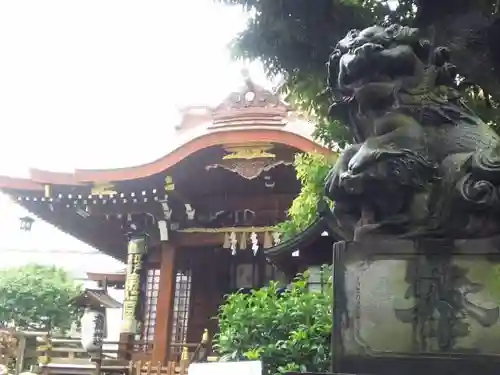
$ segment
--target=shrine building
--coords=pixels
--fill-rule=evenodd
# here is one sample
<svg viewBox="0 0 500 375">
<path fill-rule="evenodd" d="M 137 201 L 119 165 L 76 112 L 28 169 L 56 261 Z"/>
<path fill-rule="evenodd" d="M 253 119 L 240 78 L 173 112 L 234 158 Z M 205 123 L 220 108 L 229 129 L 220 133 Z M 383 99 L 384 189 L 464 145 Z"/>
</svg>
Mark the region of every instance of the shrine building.
<svg viewBox="0 0 500 375">
<path fill-rule="evenodd" d="M 247 80 L 241 90 L 232 93 L 219 105 L 214 108 L 197 106 L 183 109 L 182 118 L 162 158 L 143 165 L 105 170 L 76 170 L 70 174 L 32 169 L 28 179 L 0 177 L 0 189 L 36 216 L 107 254 L 125 262 L 128 268 L 121 274 L 105 276 L 108 283 L 125 284 L 125 291 L 120 341 L 129 342 L 139 340 L 145 344 L 137 346 L 136 358 L 162 362 L 179 361 L 183 344 L 198 343 L 206 328 L 212 336 L 217 330 L 217 322 L 213 319 L 226 294 L 245 288 L 261 287 L 271 280 L 284 280 L 300 269 L 300 264 L 293 264 L 291 251 L 303 246 L 331 246 L 332 236 L 321 236 L 326 227 L 321 220 L 315 222 L 301 235 L 283 244 L 276 224 L 286 219 L 286 212 L 301 189 L 293 166 L 294 154 L 311 151 L 329 156 L 332 152 L 312 139 L 314 125 L 294 112 L 276 95 Z M 266 250 L 284 267 L 275 268 L 267 261 Z M 92 279 L 100 280 L 101 276 L 93 274 Z"/>
</svg>

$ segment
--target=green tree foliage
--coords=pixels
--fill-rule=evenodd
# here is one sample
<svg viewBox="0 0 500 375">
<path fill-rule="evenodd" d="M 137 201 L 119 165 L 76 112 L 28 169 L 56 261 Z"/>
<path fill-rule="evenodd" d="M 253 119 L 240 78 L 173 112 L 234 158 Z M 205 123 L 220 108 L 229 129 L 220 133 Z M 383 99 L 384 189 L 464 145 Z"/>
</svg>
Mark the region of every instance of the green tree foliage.
<svg viewBox="0 0 500 375">
<path fill-rule="evenodd" d="M 473 90 L 465 89 L 472 105 L 483 106 L 485 102 L 500 101 L 500 53 L 497 46 L 500 42 L 500 23 L 498 19 L 499 1 L 493 0 L 320 0 L 218 0 L 224 3 L 239 5 L 250 11 L 252 15 L 245 30 L 234 40 L 232 47 L 234 56 L 262 60 L 270 75 L 278 73 L 284 74 L 287 79 L 283 89 L 288 95 L 288 100 L 297 109 L 317 118 L 316 136 L 326 144 L 350 142 L 352 138 L 342 122 L 327 119 L 329 97 L 324 91 L 326 76 L 325 63 L 335 44 L 351 28 L 363 28 L 372 24 L 393 21 L 421 27 L 425 36 L 438 45 L 447 45 L 452 49 L 454 62 L 459 67 L 459 72 L 485 93 L 482 98 L 471 94 Z M 482 114 L 487 116 L 491 111 Z M 487 117 L 487 121 L 495 119 Z"/>
<path fill-rule="evenodd" d="M 313 372 L 327 372 L 331 361 L 332 297 L 331 282 L 322 293 L 307 292 L 307 275 L 299 275 L 285 292 L 280 293 L 280 286 L 272 281 L 269 286 L 253 291 L 249 295 L 238 293 L 230 295 L 220 309 L 218 317 L 220 332 L 216 335 L 214 347 L 218 354 L 228 360 L 263 360 L 265 374 L 273 375 L 290 371 Z"/>
<path fill-rule="evenodd" d="M 301 184 L 301 189 L 299 194 L 288 211 L 289 220 L 282 223 L 279 226 L 284 235 L 284 239 L 289 238 L 305 229 L 314 219 L 317 213 L 316 209 L 320 198 L 323 196 L 323 182 L 331 166 L 332 160 L 328 160 L 325 156 L 318 154 L 297 154 L 294 161 L 294 166 L 296 170 L 297 176 Z"/>
<path fill-rule="evenodd" d="M 375 1 L 340 0 L 342 1 L 320 0 L 311 1 L 303 0 L 292 1 L 288 0 L 221 0 L 228 4 L 239 4 L 256 15 L 249 20 L 246 30 L 235 39 L 232 45 L 233 55 L 238 58 L 259 59 L 263 62 L 270 75 L 284 73 L 288 79 L 281 89 L 288 94 L 287 99 L 296 109 L 315 116 L 318 125 L 317 136 L 328 145 L 333 141 L 340 142 L 349 140 L 349 135 L 344 128 L 327 120 L 329 97 L 324 93 L 326 69 L 325 65 L 332 48 L 341 36 L 350 28 L 363 27 L 371 23 L 375 13 L 382 17 L 388 10 L 383 2 Z M 366 3 L 366 7 L 359 4 Z"/>
<path fill-rule="evenodd" d="M 0 325 L 12 325 L 24 329 L 36 329 L 40 330 L 57 329 L 64 332 L 68 330 L 76 318 L 76 310 L 69 301 L 82 291 L 80 286 L 76 285 L 73 279 L 63 269 L 34 264 L 30 264 L 25 266 L 0 270 Z"/>
</svg>

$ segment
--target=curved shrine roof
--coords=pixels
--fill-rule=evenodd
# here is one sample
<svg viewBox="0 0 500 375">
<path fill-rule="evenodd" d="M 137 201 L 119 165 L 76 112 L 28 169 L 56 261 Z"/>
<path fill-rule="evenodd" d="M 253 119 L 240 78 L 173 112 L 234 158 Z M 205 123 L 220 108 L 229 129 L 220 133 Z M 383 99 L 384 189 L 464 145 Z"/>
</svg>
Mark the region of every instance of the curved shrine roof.
<svg viewBox="0 0 500 375">
<path fill-rule="evenodd" d="M 0 176 L 0 189 L 43 191 L 45 185 L 86 185 L 92 182 L 116 182 L 144 178 L 163 172 L 189 156 L 203 149 L 218 145 L 265 144 L 282 144 L 306 152 L 317 152 L 330 155 L 330 150 L 314 141 L 311 135 L 315 125 L 291 112 L 288 104 L 281 100 L 277 94 L 256 85 L 251 80 L 246 80 L 245 85 L 241 90 L 231 93 L 221 104 L 214 108 L 199 106 L 182 109 L 182 122 L 176 127 L 173 140 L 167 148 L 165 156 L 150 163 L 131 167 L 98 170 L 88 169 L 78 169 L 71 173 L 54 172 L 45 170 L 31 169 L 29 179 Z"/>
<path fill-rule="evenodd" d="M 123 261 L 127 242 L 124 233 L 130 222 L 137 220 L 140 225 L 153 226 L 153 218 L 163 217 L 177 225 L 169 231 L 182 246 L 201 246 L 201 236 L 206 246 L 225 241 L 225 232 L 208 235 L 196 232 L 185 237 L 186 230 L 202 227 L 232 230 L 235 222 L 248 228 L 266 228 L 282 218 L 298 190 L 299 183 L 291 166 L 295 152 L 316 152 L 326 155 L 333 154 L 331 150 L 314 141 L 312 136 L 314 124 L 292 112 L 287 104 L 275 94 L 246 80 L 244 87 L 232 93 L 217 107 L 193 106 L 182 110 L 182 119 L 166 147 L 165 156 L 153 162 L 133 167 L 100 170 L 78 169 L 71 173 L 63 173 L 33 169 L 27 179 L 0 176 L 0 188 L 35 215 L 96 248 Z M 152 243 L 159 245 L 162 235 L 158 229 L 151 238 Z M 264 242 L 267 230 L 258 232 Z M 273 174 L 262 175 L 273 168 Z"/>
</svg>

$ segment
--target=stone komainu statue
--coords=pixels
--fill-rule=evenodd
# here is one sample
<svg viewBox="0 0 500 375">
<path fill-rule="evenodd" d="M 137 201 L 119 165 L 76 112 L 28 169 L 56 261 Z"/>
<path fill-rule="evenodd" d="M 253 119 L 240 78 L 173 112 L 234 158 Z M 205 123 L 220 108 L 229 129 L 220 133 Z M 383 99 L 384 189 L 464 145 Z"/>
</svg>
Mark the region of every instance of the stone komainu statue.
<svg viewBox="0 0 500 375">
<path fill-rule="evenodd" d="M 367 235 L 427 236 L 465 238 L 488 236 L 500 232 L 500 137 L 465 104 L 457 89 L 457 71 L 451 60 L 449 51 L 443 47 L 433 48 L 428 41 L 420 39 L 418 29 L 395 25 L 387 27 L 374 26 L 360 31 L 352 30 L 338 43 L 328 62 L 328 83 L 334 102 L 330 109 L 331 116 L 342 119 L 349 127 L 357 142 L 345 149 L 331 170 L 325 182 L 325 194 L 335 202 L 334 213 L 341 227 L 351 232 L 356 240 Z"/>
</svg>

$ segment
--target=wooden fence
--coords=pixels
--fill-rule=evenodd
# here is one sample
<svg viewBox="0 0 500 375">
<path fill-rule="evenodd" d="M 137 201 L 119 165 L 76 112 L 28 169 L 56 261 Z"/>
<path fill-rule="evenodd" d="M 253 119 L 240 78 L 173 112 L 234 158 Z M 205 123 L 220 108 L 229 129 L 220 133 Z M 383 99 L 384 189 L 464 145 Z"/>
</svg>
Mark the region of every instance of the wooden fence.
<svg viewBox="0 0 500 375">
<path fill-rule="evenodd" d="M 81 347 L 80 339 L 59 337 L 50 337 L 48 332 L 11 331 L 11 336 L 15 340 L 9 341 L 16 346 L 10 348 L 10 355 L 8 350 L 4 350 L 6 357 L 11 356 L 14 364 L 14 374 L 18 375 L 24 370 L 30 368 L 42 374 L 86 374 L 112 373 L 134 375 L 186 375 L 189 363 L 207 361 L 209 342 L 205 336 L 199 344 L 171 344 L 178 348 L 182 348 L 180 358 L 170 358 L 168 364 L 154 363 L 148 360 L 152 350 L 152 345 L 141 341 L 135 341 L 126 345 L 117 341 L 104 340 L 102 350 L 95 352 L 88 352 Z M 132 360 L 126 360 L 122 358 L 132 358 Z M 2 340 L 0 334 L 0 349 Z"/>
</svg>

